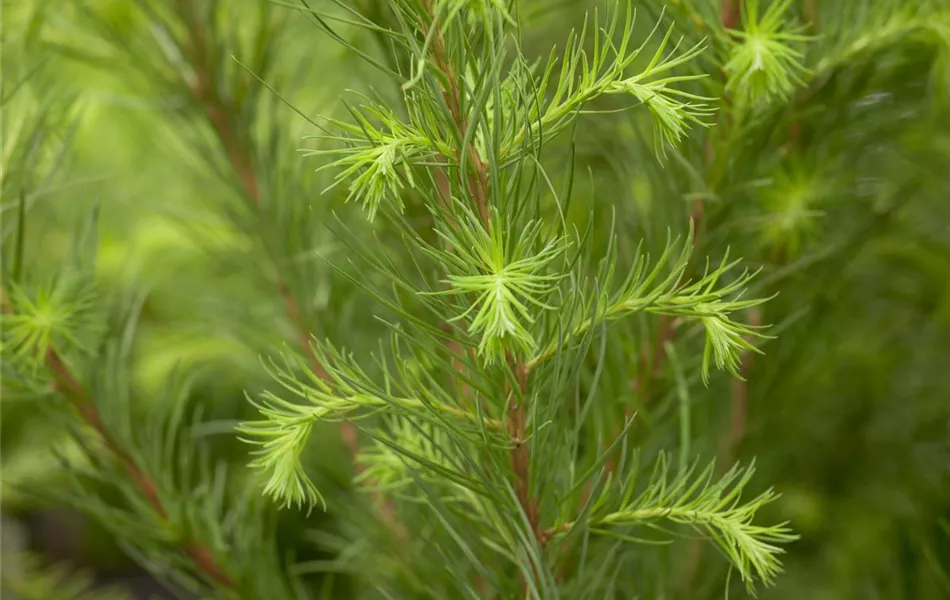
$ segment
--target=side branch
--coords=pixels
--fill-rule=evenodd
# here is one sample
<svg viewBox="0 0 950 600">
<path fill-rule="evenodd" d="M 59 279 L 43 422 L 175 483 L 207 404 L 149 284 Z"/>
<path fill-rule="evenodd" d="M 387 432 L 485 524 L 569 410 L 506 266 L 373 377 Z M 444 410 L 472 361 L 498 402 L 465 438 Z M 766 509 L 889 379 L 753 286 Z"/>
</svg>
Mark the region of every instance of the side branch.
<svg viewBox="0 0 950 600">
<path fill-rule="evenodd" d="M 133 483 L 159 517 L 166 522 L 170 521 L 170 514 L 159 497 L 157 485 L 122 448 L 106 427 L 93 401 L 54 348 L 50 346 L 46 350 L 44 361 L 53 378 L 53 389 L 65 398 L 76 410 L 83 421 L 96 432 L 112 455 L 122 464 Z M 197 568 L 209 578 L 229 590 L 238 591 L 235 581 L 229 576 L 217 562 L 210 548 L 198 540 L 186 540 L 181 543 L 181 549 L 192 561 Z M 12 309 L 4 292 L 0 289 L 0 303 L 4 312 L 10 313 Z"/>
</svg>

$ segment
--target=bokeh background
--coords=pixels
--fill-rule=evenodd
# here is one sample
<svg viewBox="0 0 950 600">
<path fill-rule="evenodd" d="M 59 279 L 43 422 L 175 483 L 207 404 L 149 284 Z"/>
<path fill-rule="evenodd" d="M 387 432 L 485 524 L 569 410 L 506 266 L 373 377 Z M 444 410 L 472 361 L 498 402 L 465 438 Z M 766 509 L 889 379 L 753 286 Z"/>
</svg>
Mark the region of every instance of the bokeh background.
<svg viewBox="0 0 950 600">
<path fill-rule="evenodd" d="M 802 539 L 790 547 L 784 576 L 762 599 L 902 599 L 950 597 L 950 8 L 926 1 L 795 1 L 795 18 L 816 29 L 803 59 L 810 72 L 789 99 L 774 99 L 755 126 L 726 148 L 714 168 L 702 169 L 707 134 L 699 130 L 663 168 L 656 165 L 646 116 L 635 112 L 589 120 L 577 133 L 578 171 L 591 185 L 578 186 L 577 213 L 591 206 L 609 206 L 628 239 L 660 240 L 668 228 L 682 233 L 696 194 L 705 194 L 700 252 L 719 255 L 727 248 L 762 271 L 758 291 L 778 294 L 761 316 L 778 334 L 748 368 L 740 389 L 723 379 L 695 395 L 695 451 L 719 454 L 741 393 L 746 421 L 731 453 L 758 462 L 758 479 L 783 494 L 769 515 L 790 520 Z M 266 273 L 253 259 L 258 242 L 228 216 L 240 195 L 221 160 L 207 157 L 215 137 L 205 122 L 185 116 L 188 100 L 174 90 L 155 89 L 135 60 L 117 60 L 78 6 L 84 4 L 126 41 L 154 36 L 135 1 L 41 2 L 3 1 L 3 79 L 5 88 L 34 66 L 42 65 L 28 92 L 4 108 L 4 229 L 10 228 L 17 198 L 8 150 L 33 114 L 52 120 L 64 153 L 42 157 L 50 175 L 30 197 L 29 248 L 31 264 L 54 265 L 72 252 L 72 232 L 98 210 L 97 274 L 103 288 L 118 293 L 132 285 L 149 290 L 136 342 L 133 383 L 142 399 L 156 396 L 177 371 L 195 372 L 192 389 L 216 425 L 208 430 L 220 454 L 239 465 L 247 461 L 247 448 L 233 441 L 229 426 L 253 413 L 243 394 L 268 385 L 258 357 L 295 339 Z M 5 551 L 28 548 L 44 559 L 83 567 L 104 583 L 117 583 L 141 597 L 160 592 L 97 526 L 65 505 L 37 502 L 28 491 L 64 485 L 55 452 L 70 452 L 67 431 L 28 403 L 5 393 L 2 406 L 3 526 Z M 392 85 L 292 9 L 286 13 L 272 79 L 306 114 L 343 114 L 339 99 L 345 89 L 397 94 Z M 329 178 L 296 154 L 314 128 L 279 102 L 261 100 L 271 111 L 248 135 L 260 139 L 280 122 L 279 146 L 262 169 L 293 182 L 279 188 L 311 227 L 292 260 L 314 265 L 341 252 L 325 225 L 332 212 L 358 222 L 358 212 L 338 191 L 321 194 Z M 312 329 L 358 348 L 374 343 L 374 330 L 349 325 L 370 310 L 320 266 L 313 266 L 309 315 L 334 314 L 330 322 L 313 316 Z M 527 54 L 543 57 L 598 2 L 523 0 Z M 640 1 L 643 33 L 659 18 L 677 17 L 685 4 L 701 17 L 717 20 L 722 2 Z M 669 437 L 676 403 L 669 379 L 646 414 L 654 444 Z M 261 13 L 257 0 L 226 2 L 238 31 L 253 31 Z M 346 475 L 341 447 L 327 440 L 312 455 L 332 477 Z M 4 592 L 26 594 L 30 566 L 7 560 L 3 564 Z M 378 56 L 379 40 L 343 26 L 349 42 Z M 287 517 L 287 544 L 306 556 L 306 543 L 293 537 L 304 517 Z M 722 587 L 697 585 L 685 598 L 721 597 Z M 381 3 L 365 0 L 351 4 L 385 21 Z M 691 565 L 686 557 L 671 569 L 670 581 L 681 580 Z M 685 36 L 701 37 L 687 16 L 678 18 Z M 319 528 L 333 516 L 314 514 L 305 527 Z M 616 394 L 632 395 L 618 380 Z M 234 57 L 249 49 L 235 42 Z"/>
</svg>

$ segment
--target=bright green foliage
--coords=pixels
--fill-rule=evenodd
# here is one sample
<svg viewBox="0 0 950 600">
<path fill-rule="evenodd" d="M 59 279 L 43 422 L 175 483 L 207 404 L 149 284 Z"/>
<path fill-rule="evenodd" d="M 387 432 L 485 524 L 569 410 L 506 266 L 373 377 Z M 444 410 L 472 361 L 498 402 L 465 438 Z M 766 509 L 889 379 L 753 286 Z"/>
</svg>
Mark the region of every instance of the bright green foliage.
<svg viewBox="0 0 950 600">
<path fill-rule="evenodd" d="M 647 67 L 639 75 L 613 82 L 608 88 L 607 93 L 630 93 L 648 108 L 654 120 L 655 149 L 664 156 L 667 146 L 680 142 L 686 135 L 690 124 L 708 126 L 708 122 L 703 120 L 714 113 L 714 109 L 709 103 L 713 99 L 670 87 L 674 84 L 701 79 L 705 75 L 686 75 L 668 76 L 658 79 L 652 79 L 659 74 L 668 72 L 698 56 L 704 48 L 698 45 L 677 56 L 678 44 L 669 51 L 669 56 L 663 56 L 673 31 L 671 27 L 656 50 L 654 55 Z"/>
<path fill-rule="evenodd" d="M 553 292 L 557 282 L 564 277 L 550 271 L 550 265 L 565 249 L 565 242 L 558 240 L 544 242 L 535 254 L 534 247 L 539 245 L 540 223 L 528 223 L 522 231 L 513 231 L 514 241 L 510 241 L 496 219 L 493 223 L 491 235 L 475 223 L 454 232 L 439 233 L 449 248 L 458 249 L 453 253 L 444 252 L 435 255 L 447 262 L 453 272 L 445 282 L 450 288 L 442 294 L 457 295 L 472 294 L 476 299 L 463 314 L 451 318 L 449 322 L 468 320 L 470 324 L 467 332 L 480 338 L 478 350 L 487 364 L 504 359 L 509 350 L 530 354 L 536 350 L 536 344 L 530 328 L 535 324 L 534 314 L 541 310 L 554 310 L 553 306 L 544 303 L 545 298 Z"/>
<path fill-rule="evenodd" d="M 748 105 L 763 104 L 774 98 L 781 100 L 787 99 L 803 81 L 804 68 L 802 64 L 804 54 L 790 45 L 805 42 L 809 39 L 793 30 L 786 30 L 791 0 L 772 2 L 760 17 L 759 0 L 748 0 L 742 3 L 742 29 L 730 32 L 737 40 L 729 61 L 723 66 L 729 77 L 725 90 L 732 92 L 740 102 Z"/>
<path fill-rule="evenodd" d="M 409 457 L 414 457 L 445 469 L 451 468 L 449 453 L 452 447 L 449 437 L 441 430 L 427 423 L 416 424 L 405 418 L 396 417 L 388 420 L 389 439 L 377 441 L 374 445 L 362 451 L 358 459 L 365 468 L 357 477 L 357 481 L 374 489 L 378 493 L 403 492 L 402 498 L 420 496 L 419 501 L 425 501 L 424 495 L 418 493 L 415 480 L 415 476 L 425 476 L 435 483 L 440 480 L 438 471 L 422 472 L 417 475 L 413 470 Z M 466 494 L 466 488 L 459 486 L 459 492 Z"/>
<path fill-rule="evenodd" d="M 348 188 L 350 193 L 346 200 L 361 198 L 370 221 L 374 219 L 380 204 L 384 198 L 400 199 L 399 192 L 405 186 L 413 187 L 411 163 L 432 157 L 434 144 L 426 137 L 399 122 L 392 113 L 381 107 L 366 107 L 366 114 L 357 112 L 358 123 L 352 125 L 337 121 L 331 121 L 344 134 L 336 136 L 316 136 L 312 138 L 324 141 L 337 141 L 347 144 L 344 149 L 318 150 L 308 150 L 303 153 L 309 156 L 341 156 L 337 159 L 319 167 L 340 169 L 335 179 L 338 184 L 356 174 Z M 380 128 L 373 120 L 391 129 L 387 131 Z"/>
<path fill-rule="evenodd" d="M 935 598 L 950 594 L 947 467 L 949 286 L 950 10 L 941 0 L 721 0 L 385 0 L 70 0 L 54 4 L 30 0 L 3 6 L 2 353 L 3 515 L 35 523 L 47 511 L 76 513 L 177 596 L 235 600 L 729 598 Z M 31 559 L 3 585 L 23 597 L 99 598 L 90 582 Z"/>
<path fill-rule="evenodd" d="M 744 274 L 731 283 L 720 282 L 734 264 L 726 260 L 693 283 L 685 276 L 692 248 L 688 239 L 669 275 L 664 272 L 675 245 L 669 242 L 656 265 L 648 270 L 645 258 L 637 259 L 612 301 L 591 311 L 570 308 L 577 291 L 558 288 L 580 280 L 582 263 L 563 256 L 580 250 L 590 241 L 574 237 L 561 220 L 544 227 L 525 200 L 524 178 L 539 177 L 551 181 L 542 162 L 541 139 L 567 127 L 587 103 L 604 94 L 628 92 L 642 101 L 658 124 L 657 150 L 684 137 L 686 121 L 699 122 L 705 107 L 670 100 L 674 85 L 696 80 L 695 76 L 664 75 L 698 55 L 699 46 L 672 60 L 665 56 L 670 31 L 639 75 L 624 74 L 641 50 L 628 53 L 632 20 L 629 16 L 620 42 L 611 39 L 617 21 L 593 37 L 597 53 L 588 65 L 581 53 L 583 35 L 567 45 L 581 62 L 580 76 L 565 62 L 546 110 L 509 100 L 545 91 L 554 69 L 548 68 L 540 83 L 530 83 L 529 70 L 498 82 L 502 39 L 495 37 L 508 26 L 506 13 L 486 19 L 486 50 L 470 65 L 466 83 L 444 81 L 457 73 L 445 65 L 476 51 L 435 13 L 426 14 L 407 4 L 397 9 L 406 16 L 399 37 L 427 39 L 418 50 L 409 41 L 409 63 L 422 65 L 405 98 L 411 125 L 382 108 L 367 109 L 389 133 L 384 134 L 358 112 L 356 124 L 337 123 L 350 137 L 337 182 L 352 176 L 351 195 L 364 194 L 371 217 L 380 207 L 380 198 L 401 188 L 393 165 L 425 152 L 431 156 L 415 165 L 431 177 L 411 176 L 407 165 L 405 185 L 420 192 L 434 221 L 435 242 L 426 242 L 418 230 L 409 227 L 402 239 L 420 277 L 400 276 L 396 260 L 380 261 L 378 268 L 418 298 L 448 327 L 468 326 L 449 332 L 440 348 L 423 348 L 432 328 L 411 309 L 413 298 L 388 300 L 399 320 L 392 323 L 394 348 L 406 343 L 405 356 L 395 349 L 394 360 L 425 360 L 419 367 L 427 377 L 413 386 L 400 374 L 373 377 L 352 355 L 323 350 L 325 341 L 311 347 L 319 368 L 302 378 L 294 373 L 308 369 L 281 368 L 275 375 L 284 388 L 307 403 L 304 408 L 267 391 L 261 413 L 265 420 L 243 426 L 240 432 L 262 448 L 254 464 L 270 475 L 265 491 L 284 505 L 323 502 L 299 460 L 314 420 L 363 419 L 383 412 L 395 415 L 394 427 L 376 432 L 387 451 L 360 455 L 366 467 L 361 479 L 382 494 L 392 482 L 406 482 L 409 464 L 424 477 L 439 476 L 454 482 L 468 502 L 480 496 L 492 509 L 472 507 L 474 514 L 523 511 L 530 531 L 535 530 L 535 551 L 547 544 L 524 490 L 513 507 L 510 498 L 499 497 L 498 482 L 481 473 L 501 444 L 526 443 L 502 438 L 485 422 L 504 423 L 509 435 L 526 426 L 533 409 L 513 406 L 544 401 L 535 391 L 557 372 L 539 367 L 550 359 L 561 369 L 570 365 L 565 346 L 593 336 L 597 323 L 643 312 L 695 318 L 705 327 L 707 340 L 702 372 L 707 380 L 711 362 L 738 375 L 740 351 L 755 348 L 742 337 L 755 331 L 731 320 L 730 314 L 757 305 L 761 300 L 733 300 L 750 281 Z M 783 529 L 755 528 L 747 524 L 767 496 L 752 505 L 731 507 L 729 513 L 703 516 L 727 539 L 728 555 L 751 588 L 756 577 L 770 583 L 778 569 L 773 541 L 794 539 Z M 449 343 L 462 349 L 475 345 L 480 362 L 459 366 L 471 387 L 459 398 L 437 381 L 451 370 Z M 609 252 L 592 284 L 609 290 L 620 258 Z M 521 543 L 513 531 L 491 542 L 516 556 Z M 562 336 L 540 323 L 547 310 L 568 317 L 558 324 Z M 470 154 L 471 128 L 481 129 L 482 151 Z M 520 380 L 520 397 L 502 391 L 512 373 Z M 515 466 L 515 486 L 528 486 L 526 466 Z M 567 202 L 538 188 L 535 202 Z M 482 429 L 481 439 L 466 436 L 463 429 L 475 425 Z M 399 391 L 428 392 L 429 398 L 405 397 Z M 494 92 L 491 119 L 481 112 Z M 439 185 L 437 169 L 446 180 L 449 198 Z M 451 447 L 464 459 L 445 461 Z M 396 148 L 424 148 L 395 157 Z M 438 485 L 425 492 L 444 501 Z M 558 340 L 539 352 L 539 339 Z M 468 403 L 484 404 L 476 413 L 464 407 Z M 537 124 L 522 130 L 517 125 L 537 119 Z M 429 291 L 429 285 L 445 285 L 445 290 Z M 536 453 L 545 451 L 539 443 L 530 444 Z M 508 101 L 497 96 L 500 89 L 510 95 Z M 505 151 L 519 144 L 519 155 Z M 489 209 L 481 204 L 497 197 Z"/>
<path fill-rule="evenodd" d="M 98 297 L 81 281 L 67 281 L 62 280 L 43 286 L 38 285 L 29 291 L 17 286 L 10 286 L 8 301 L 11 313 L 2 315 L 4 353 L 12 360 L 22 361 L 35 371 L 41 367 L 48 347 L 80 350 L 88 353 L 91 349 L 84 345 L 90 340 L 89 332 L 84 330 L 96 325 L 94 314 Z"/>
<path fill-rule="evenodd" d="M 306 445 L 313 426 L 317 419 L 316 411 L 286 403 L 281 403 L 283 409 L 291 412 L 278 412 L 276 408 L 267 406 L 259 408 L 267 420 L 262 422 L 245 424 L 238 432 L 251 439 L 255 437 L 262 440 L 250 442 L 261 444 L 260 458 L 251 463 L 252 466 L 267 470 L 271 474 L 263 493 L 273 496 L 286 507 L 311 507 L 318 504 L 325 506 L 325 501 L 315 486 L 305 473 L 300 461 L 300 456 Z"/>
<path fill-rule="evenodd" d="M 739 376 L 738 369 L 739 358 L 743 350 L 757 350 L 745 339 L 750 336 L 763 337 L 756 329 L 730 320 L 731 313 L 759 305 L 764 299 L 744 300 L 729 297 L 741 292 L 752 278 L 746 271 L 728 284 L 717 287 L 720 281 L 738 262 L 730 263 L 725 255 L 716 270 L 707 268 L 702 278 L 690 282 L 686 277 L 692 251 L 692 231 L 677 253 L 677 243 L 668 241 L 663 253 L 651 269 L 647 264 L 648 257 L 638 253 L 632 267 L 618 291 L 606 302 L 599 306 L 585 307 L 579 311 L 576 324 L 569 330 L 571 337 L 579 336 L 596 326 L 599 322 L 617 319 L 638 312 L 697 318 L 704 328 L 706 339 L 702 370 L 703 380 L 708 381 L 710 360 L 720 369 L 727 369 L 735 376 Z M 532 367 L 550 358 L 557 350 L 552 346 L 537 354 L 529 363 Z M 609 265 L 600 278 L 608 288 L 613 280 L 614 272 Z M 663 267 L 671 257 L 678 255 L 668 275 L 663 274 Z M 587 318 L 593 307 L 595 316 Z"/>
<path fill-rule="evenodd" d="M 466 15 L 472 24 L 482 22 L 486 19 L 491 20 L 495 15 L 500 16 L 514 26 L 515 22 L 509 11 L 506 0 L 439 0 L 436 4 L 434 13 L 438 15 L 443 15 L 444 23 L 449 24 L 460 15 Z"/>
<path fill-rule="evenodd" d="M 671 71 L 697 57 L 704 49 L 702 42 L 682 52 L 677 44 L 668 48 L 674 29 L 670 27 L 658 45 L 649 63 L 635 75 L 627 77 L 627 70 L 638 58 L 653 38 L 660 24 L 654 28 L 640 46 L 634 47 L 631 38 L 635 28 L 634 12 L 628 8 L 624 23 L 620 24 L 621 8 L 617 6 L 607 27 L 602 27 L 595 16 L 593 24 L 586 21 L 580 32 L 571 31 L 563 51 L 553 48 L 540 78 L 535 77 L 525 63 L 516 62 L 516 67 L 502 84 L 502 89 L 509 90 L 515 104 L 510 109 L 514 112 L 524 111 L 528 125 L 514 121 L 502 125 L 500 158 L 504 160 L 525 146 L 527 136 L 533 136 L 529 148 L 551 139 L 570 125 L 578 113 L 586 112 L 585 105 L 602 95 L 611 94 L 631 95 L 651 111 L 656 135 L 656 150 L 665 154 L 666 144 L 680 141 L 691 124 L 703 126 L 708 124 L 704 119 L 715 111 L 709 103 L 712 99 L 679 89 L 676 84 L 703 79 L 705 75 L 670 75 Z M 590 58 L 585 48 L 589 34 L 594 50 Z"/>
<path fill-rule="evenodd" d="M 751 501 L 740 501 L 741 494 L 756 471 L 751 467 L 743 469 L 734 467 L 716 482 L 713 466 L 708 467 L 696 476 L 692 467 L 671 478 L 666 457 L 660 455 L 647 487 L 637 495 L 637 474 L 635 470 L 621 485 L 622 495 L 616 507 L 602 500 L 595 503 L 584 524 L 574 523 L 562 528 L 568 536 L 576 527 L 586 527 L 593 533 L 625 539 L 623 531 L 639 527 L 651 527 L 654 523 L 664 520 L 691 526 L 701 535 L 715 541 L 723 553 L 735 564 L 742 579 L 751 591 L 757 579 L 771 585 L 782 570 L 778 558 L 785 551 L 777 544 L 785 544 L 797 538 L 785 524 L 763 527 L 752 523 L 757 510 L 775 499 L 775 493 L 770 489 Z"/>
</svg>

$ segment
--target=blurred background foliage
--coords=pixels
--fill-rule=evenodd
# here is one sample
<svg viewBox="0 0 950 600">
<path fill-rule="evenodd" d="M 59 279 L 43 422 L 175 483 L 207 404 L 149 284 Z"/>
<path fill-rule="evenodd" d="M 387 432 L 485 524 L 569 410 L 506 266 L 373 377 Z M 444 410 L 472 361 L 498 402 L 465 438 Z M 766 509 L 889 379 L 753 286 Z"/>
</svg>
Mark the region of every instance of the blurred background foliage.
<svg viewBox="0 0 950 600">
<path fill-rule="evenodd" d="M 777 98 L 724 143 L 712 132 L 698 132 L 660 168 L 652 157 L 652 132 L 644 110 L 586 122 L 575 132 L 578 186 L 573 208 L 576 219 L 613 219 L 629 243 L 662 241 L 668 229 L 683 233 L 697 197 L 702 197 L 700 253 L 719 257 L 726 247 L 763 271 L 757 291 L 776 295 L 759 317 L 779 334 L 746 369 L 747 385 L 720 379 L 692 395 L 694 450 L 705 455 L 757 457 L 759 485 L 773 485 L 783 496 L 770 510 L 793 523 L 802 540 L 790 547 L 783 578 L 760 596 L 767 599 L 950 598 L 950 9 L 935 2 L 801 0 L 793 10 L 817 38 L 806 45 L 809 75 L 788 100 Z M 245 465 L 248 448 L 233 441 L 232 424 L 253 414 L 244 396 L 267 384 L 258 357 L 297 342 L 261 255 L 270 235 L 299 235 L 277 258 L 319 291 L 302 302 L 310 331 L 344 341 L 357 352 L 374 346 L 373 305 L 331 274 L 321 259 L 343 251 L 327 228 L 337 213 L 349 223 L 363 223 L 341 191 L 321 194 L 333 174 L 312 172 L 320 164 L 297 156 L 314 128 L 263 89 L 248 101 L 263 115 L 245 134 L 265 148 L 251 159 L 276 197 L 272 223 L 299 222 L 303 232 L 280 227 L 259 236 L 242 215 L 242 191 L 185 91 L 156 88 L 135 58 L 162 42 L 135 1 L 3 1 L 3 229 L 14 227 L 22 189 L 28 189 L 27 262 L 40 272 L 75 254 L 73 233 L 97 213 L 96 280 L 107 298 L 135 287 L 147 291 L 134 354 L 133 386 L 142 402 L 158 397 L 177 372 L 190 373 L 190 393 L 204 408 L 217 455 Z M 136 571 L 98 527 L 56 502 L 37 503 L 30 491 L 64 485 L 55 452 L 70 452 L 67 430 L 4 387 L 2 417 L 4 551 L 28 549 L 49 562 L 69 560 L 104 576 Z M 345 89 L 395 96 L 399 91 L 293 9 L 250 0 L 224 2 L 234 37 L 215 41 L 241 62 L 253 62 L 255 32 L 264 25 L 281 29 L 265 79 L 309 116 L 343 114 L 339 98 Z M 521 0 L 527 55 L 543 56 L 598 3 L 591 0 Z M 644 447 L 661 448 L 675 438 L 677 399 L 671 365 L 666 365 L 651 404 L 642 404 L 624 376 L 602 383 L 638 410 Z M 641 0 L 639 25 L 645 35 L 658 18 L 674 19 L 688 40 L 710 34 L 696 23 L 720 19 L 721 1 Z M 685 598 L 720 598 L 723 588 L 710 556 L 696 558 L 685 544 L 670 553 L 669 582 Z M 334 529 L 333 513 L 281 514 L 285 548 L 303 558 L 317 556 L 298 532 Z M 308 453 L 324 477 L 344 485 L 348 460 L 330 428 Z M 53 597 L 22 590 L 33 562 L 4 562 L 5 589 L 29 597 Z M 8 152 L 39 118 L 49 133 L 24 162 Z M 348 42 L 375 56 L 387 55 L 374 35 L 340 26 Z M 384 3 L 364 0 L 350 3 L 385 23 Z M 729 440 L 738 401 L 744 402 L 741 437 Z M 620 346 L 607 350 L 612 361 L 637 364 Z M 119 38 L 107 44 L 88 14 Z M 725 63 L 713 44 L 704 69 Z M 18 179 L 27 163 L 37 179 L 26 185 Z M 128 55 L 115 54 L 115 43 L 130 45 Z M 707 162 L 711 138 L 718 151 Z"/>
</svg>

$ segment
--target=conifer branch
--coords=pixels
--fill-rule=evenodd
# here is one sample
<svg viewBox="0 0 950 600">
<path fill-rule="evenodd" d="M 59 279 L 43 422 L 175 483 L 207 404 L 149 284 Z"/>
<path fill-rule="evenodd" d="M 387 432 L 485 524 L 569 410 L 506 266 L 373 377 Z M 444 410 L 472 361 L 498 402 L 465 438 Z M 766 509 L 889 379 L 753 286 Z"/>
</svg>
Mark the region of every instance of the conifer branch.
<svg viewBox="0 0 950 600">
<path fill-rule="evenodd" d="M 513 447 L 511 453 L 512 466 L 515 479 L 516 496 L 541 547 L 545 545 L 546 539 L 540 528 L 540 517 L 538 511 L 538 501 L 530 494 L 530 471 L 531 459 L 530 450 L 526 442 L 528 382 L 529 370 L 527 363 L 516 363 L 509 356 L 509 364 L 514 369 L 519 387 L 506 415 L 506 426 Z M 430 19 L 432 31 L 424 27 L 425 36 L 432 35 L 431 51 L 437 67 L 448 81 L 448 85 L 443 92 L 461 139 L 467 139 L 468 122 L 463 113 L 458 80 L 453 68 L 447 59 L 444 39 L 436 19 L 433 0 L 423 0 Z M 469 192 L 486 231 L 491 230 L 491 205 L 488 178 L 488 166 L 479 156 L 473 144 L 467 148 L 469 159 L 474 169 L 474 175 L 469 178 Z M 483 311 L 487 308 L 483 306 L 479 309 Z"/>
<path fill-rule="evenodd" d="M 506 416 L 506 426 L 512 447 L 511 458 L 516 496 L 521 507 L 539 544 L 543 548 L 548 540 L 540 528 L 539 502 L 530 493 L 530 481 L 531 455 L 527 442 L 528 394 L 529 367 L 525 362 L 518 363 L 509 356 L 509 364 L 514 370 L 519 389 L 515 392 Z M 461 139 L 467 139 L 468 124 L 463 112 L 458 80 L 453 68 L 447 59 L 444 39 L 437 22 L 432 0 L 423 0 L 430 19 L 432 31 L 424 27 L 425 36 L 433 35 L 432 54 L 437 66 L 449 83 L 443 92 Z M 468 158 L 475 173 L 469 177 L 469 192 L 486 232 L 491 231 L 491 204 L 488 180 L 488 166 L 478 155 L 475 147 L 473 143 L 467 148 Z M 534 565 L 532 569 L 539 569 L 541 565 Z M 486 311 L 484 305 L 477 310 Z M 524 581 L 524 586 L 527 590 L 528 582 Z M 492 339 L 486 335 L 483 339 Z"/>
<path fill-rule="evenodd" d="M 652 349 L 645 348 L 641 357 L 639 370 L 632 386 L 646 405 L 649 401 L 653 381 L 660 375 L 666 360 L 666 345 L 672 338 L 675 328 L 674 316 L 667 314 L 661 314 L 659 319 L 657 339 Z M 692 246 L 694 253 L 699 242 L 699 234 L 702 225 L 703 207 L 703 201 L 701 196 L 697 195 L 694 199 L 688 220 L 695 233 L 692 239 Z M 707 139 L 706 146 L 706 156 L 708 162 L 711 156 L 711 145 Z"/>
<path fill-rule="evenodd" d="M 659 317 L 657 337 L 652 349 L 646 342 L 642 346 L 637 373 L 630 385 L 644 405 L 648 404 L 652 396 L 653 383 L 662 371 L 667 357 L 666 351 L 667 345 L 674 335 L 675 326 L 674 315 L 662 313 Z M 694 253 L 699 243 L 703 220 L 703 198 L 699 195 L 695 195 L 687 221 L 694 233 L 691 240 Z M 728 31 L 738 26 L 741 19 L 741 0 L 723 0 L 720 11 L 722 28 Z M 703 31 L 710 28 L 687 2 L 684 7 L 692 17 L 693 23 Z M 704 159 L 707 165 L 711 165 L 713 161 L 713 143 L 708 135 L 704 145 Z M 607 471 L 612 472 L 616 462 L 612 459 L 607 462 Z M 741 386 L 745 383 L 738 378 L 738 382 L 733 385 Z M 626 412 L 628 419 L 632 411 L 628 408 Z M 678 0 L 672 4 L 680 4 Z M 620 435 L 619 429 L 615 435 Z"/>
<path fill-rule="evenodd" d="M 143 471 L 110 432 L 101 418 L 95 403 L 54 348 L 50 344 L 46 349 L 44 357 L 45 364 L 53 378 L 53 389 L 71 404 L 85 423 L 96 433 L 116 460 L 123 466 L 135 486 L 162 521 L 170 522 L 170 514 L 160 498 L 155 481 Z M 180 545 L 183 552 L 203 574 L 223 587 L 238 592 L 236 583 L 218 563 L 210 547 L 197 540 L 183 540 Z M 12 314 L 13 308 L 4 290 L 0 288 L 0 304 L 4 313 Z"/>
<path fill-rule="evenodd" d="M 566 238 L 549 238 L 537 221 L 516 225 L 493 215 L 487 174 L 503 167 L 484 162 L 476 148 L 490 142 L 469 131 L 464 83 L 442 29 L 451 22 L 434 0 L 424 0 L 414 8 L 398 7 L 410 11 L 419 26 L 403 26 L 426 38 L 416 57 L 418 73 L 403 88 L 410 91 L 421 80 L 426 63 L 434 65 L 436 94 L 407 94 L 410 122 L 404 124 L 390 108 L 377 104 L 352 111 L 356 124 L 327 119 L 342 132 L 319 137 L 347 144 L 343 150 L 313 150 L 308 154 L 343 155 L 326 167 L 343 167 L 334 185 L 352 176 L 351 197 L 362 196 L 371 220 L 383 198 L 391 196 L 401 210 L 401 189 L 418 187 L 412 167 L 436 167 L 431 198 L 446 214 L 435 213 L 436 245 L 414 235 L 411 241 L 447 275 L 438 291 L 407 285 L 397 266 L 371 263 L 392 279 L 396 287 L 411 293 L 448 322 L 466 320 L 485 368 L 504 359 L 513 378 L 506 384 L 503 428 L 510 451 L 512 489 L 529 537 L 517 543 L 531 558 L 521 577 L 526 593 L 534 577 L 543 578 L 541 559 L 532 549 L 544 550 L 554 533 L 541 528 L 540 501 L 531 491 L 535 460 L 528 441 L 532 373 L 540 377 L 537 367 L 560 354 L 563 345 L 581 343 L 600 323 L 643 312 L 695 318 L 707 331 L 702 373 L 707 379 L 711 364 L 739 375 L 741 350 L 755 350 L 744 335 L 760 335 L 728 315 L 764 301 L 739 299 L 751 277 L 747 272 L 720 286 L 719 282 L 735 264 L 725 259 L 693 283 L 684 277 L 696 242 L 691 237 L 678 252 L 670 242 L 654 267 L 641 255 L 617 291 L 611 292 L 618 257 L 611 254 L 603 261 L 596 294 L 567 310 L 557 329 L 565 335 L 538 348 L 532 331 L 538 310 L 556 309 L 544 301 L 568 274 L 554 269 L 555 259 L 567 248 Z M 623 94 L 636 98 L 653 116 L 657 156 L 685 136 L 689 124 L 708 125 L 702 119 L 713 112 L 705 97 L 671 87 L 703 76 L 669 74 L 704 50 L 702 42 L 681 53 L 668 29 L 646 68 L 632 77 L 625 72 L 649 41 L 637 48 L 631 46 L 632 10 L 622 28 L 617 14 L 607 29 L 594 29 L 595 50 L 588 61 L 583 34 L 571 37 L 558 77 L 554 77 L 557 59 L 554 53 L 538 78 L 522 58 L 504 80 L 494 82 L 515 105 L 494 106 L 494 120 L 512 110 L 524 117 L 491 124 L 499 164 L 514 166 L 527 159 L 530 151 L 566 128 L 587 103 L 602 95 Z M 301 384 L 293 373 L 277 377 L 278 383 L 314 406 L 298 406 L 270 394 L 259 408 L 265 420 L 244 424 L 240 431 L 261 447 L 254 465 L 272 472 L 266 490 L 283 503 L 314 504 L 322 499 L 302 471 L 298 456 L 316 418 L 352 420 L 386 411 L 422 419 L 417 436 L 397 426 L 376 452 L 363 456 L 382 489 L 396 489 L 410 481 L 392 451 L 421 465 L 423 472 L 447 477 L 470 491 L 481 490 L 479 482 L 442 463 L 433 446 L 440 432 L 424 432 L 425 426 L 440 423 L 461 441 L 469 430 L 444 416 L 431 417 L 450 401 L 440 387 L 423 393 L 425 411 L 416 411 L 394 389 L 419 390 L 417 374 L 391 378 L 384 363 L 385 383 L 376 384 L 350 359 L 323 347 L 315 349 L 334 381 Z M 453 211 L 449 181 L 458 184 L 468 196 L 462 201 L 474 210 Z M 415 318 L 400 301 L 376 297 L 405 318 Z M 413 367 L 426 373 L 443 358 L 433 355 Z M 447 123 L 449 139 L 462 140 L 464 147 L 454 149 L 440 139 Z M 395 328 L 394 335 L 425 348 L 425 342 Z M 530 85 L 539 101 L 514 100 Z M 449 114 L 437 123 L 425 110 L 444 108 Z M 469 297 L 470 302 L 448 302 L 434 297 Z M 612 41 L 616 32 L 623 32 L 619 43 Z M 552 98 L 544 92 L 556 84 Z M 672 260 L 672 274 L 663 272 Z M 488 434 L 484 421 L 478 433 Z M 401 361 L 396 345 L 394 360 Z"/>
</svg>

